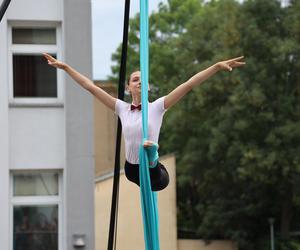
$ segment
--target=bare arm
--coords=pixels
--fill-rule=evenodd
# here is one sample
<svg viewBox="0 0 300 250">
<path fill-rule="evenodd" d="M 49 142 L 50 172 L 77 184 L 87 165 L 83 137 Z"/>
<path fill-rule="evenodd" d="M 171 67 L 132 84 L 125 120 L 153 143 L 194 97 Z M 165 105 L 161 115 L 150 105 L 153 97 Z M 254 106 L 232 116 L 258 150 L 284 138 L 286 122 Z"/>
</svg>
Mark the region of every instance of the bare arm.
<svg viewBox="0 0 300 250">
<path fill-rule="evenodd" d="M 67 64 L 64 63 L 57 60 L 48 54 L 44 53 L 44 57 L 48 60 L 48 64 L 52 66 L 57 68 L 62 69 L 71 76 L 73 80 L 77 82 L 80 85 L 91 93 L 99 100 L 108 107 L 113 110 L 115 110 L 115 104 L 117 99 L 114 97 L 110 95 L 100 88 L 95 85 L 92 81 L 77 71 Z"/>
<path fill-rule="evenodd" d="M 183 97 L 194 88 L 194 87 L 199 85 L 212 76 L 221 70 L 233 71 L 232 70 L 233 68 L 242 66 L 246 63 L 239 61 L 243 59 L 243 55 L 242 57 L 238 57 L 233 59 L 228 60 L 219 62 L 200 72 L 191 77 L 189 80 L 183 83 L 176 88 L 172 91 L 165 97 L 164 104 L 165 109 L 167 109 L 173 106 L 174 105 Z"/>
</svg>

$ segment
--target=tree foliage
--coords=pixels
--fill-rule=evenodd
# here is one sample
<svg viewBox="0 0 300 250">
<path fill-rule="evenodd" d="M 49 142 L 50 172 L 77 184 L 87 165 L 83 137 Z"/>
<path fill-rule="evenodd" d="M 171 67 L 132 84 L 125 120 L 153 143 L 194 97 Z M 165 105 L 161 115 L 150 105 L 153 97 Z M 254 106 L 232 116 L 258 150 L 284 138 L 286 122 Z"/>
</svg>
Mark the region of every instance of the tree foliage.
<svg viewBox="0 0 300 250">
<path fill-rule="evenodd" d="M 207 239 L 223 238 L 237 240 L 240 249 L 263 249 L 265 240 L 269 233 L 268 217 L 275 217 L 275 229 L 283 239 L 288 239 L 290 231 L 299 229 L 300 195 L 299 181 L 300 163 L 300 104 L 299 100 L 300 88 L 300 2 L 296 0 L 290 2 L 289 6 L 283 8 L 278 0 L 251 0 L 240 2 L 232 0 L 202 2 L 198 0 L 169 0 L 167 4 L 161 4 L 158 12 L 150 15 L 150 81 L 155 87 L 151 97 L 164 95 L 199 71 L 219 60 L 241 55 L 245 56 L 247 64 L 243 69 L 218 74 L 193 91 L 171 110 L 167 112 L 161 136 L 161 153 L 176 152 L 178 171 L 177 179 L 178 189 L 178 224 L 180 232 L 193 231 L 195 236 Z M 130 32 L 128 73 L 139 67 L 139 19 L 137 15 L 130 23 Z M 113 74 L 112 78 L 116 77 L 119 67 L 118 63 L 112 69 Z M 115 61 L 119 60 L 120 49 L 112 56 Z M 286 249 L 295 249 L 295 244 L 290 243 Z"/>
</svg>

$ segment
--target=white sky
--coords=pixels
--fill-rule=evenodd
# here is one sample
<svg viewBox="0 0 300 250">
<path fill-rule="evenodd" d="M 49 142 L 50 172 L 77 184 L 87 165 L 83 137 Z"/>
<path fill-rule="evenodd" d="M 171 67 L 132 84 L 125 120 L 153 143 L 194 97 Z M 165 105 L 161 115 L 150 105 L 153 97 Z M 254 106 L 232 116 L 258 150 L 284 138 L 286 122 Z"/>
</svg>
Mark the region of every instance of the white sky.
<svg viewBox="0 0 300 250">
<path fill-rule="evenodd" d="M 122 41 L 123 32 L 123 28 L 124 10 L 125 0 L 92 0 L 92 21 L 93 25 L 92 29 L 93 35 L 93 78 L 96 80 L 105 80 L 111 72 L 110 68 L 112 64 L 111 60 L 111 56 L 113 52 L 115 52 L 118 46 Z M 139 10 L 139 0 L 130 0 L 130 16 L 133 17 Z M 167 0 L 149 0 L 149 12 L 157 10 L 160 2 L 165 2 L 166 4 Z"/>
</svg>

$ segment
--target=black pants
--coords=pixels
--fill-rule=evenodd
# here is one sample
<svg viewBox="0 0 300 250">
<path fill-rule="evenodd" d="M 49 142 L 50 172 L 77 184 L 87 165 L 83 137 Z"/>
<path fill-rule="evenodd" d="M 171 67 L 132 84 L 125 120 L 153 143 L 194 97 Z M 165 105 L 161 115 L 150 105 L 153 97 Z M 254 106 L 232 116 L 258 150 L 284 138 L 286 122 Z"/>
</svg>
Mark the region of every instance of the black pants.
<svg viewBox="0 0 300 250">
<path fill-rule="evenodd" d="M 169 182 L 169 175 L 165 167 L 164 167 L 159 161 L 157 166 L 153 168 L 149 168 L 150 172 L 151 187 L 152 191 L 158 191 L 162 190 L 168 186 Z M 124 169 L 125 169 L 125 174 L 128 180 L 135 183 L 139 186 L 140 185 L 139 176 L 139 164 L 132 164 L 126 161 Z"/>
</svg>

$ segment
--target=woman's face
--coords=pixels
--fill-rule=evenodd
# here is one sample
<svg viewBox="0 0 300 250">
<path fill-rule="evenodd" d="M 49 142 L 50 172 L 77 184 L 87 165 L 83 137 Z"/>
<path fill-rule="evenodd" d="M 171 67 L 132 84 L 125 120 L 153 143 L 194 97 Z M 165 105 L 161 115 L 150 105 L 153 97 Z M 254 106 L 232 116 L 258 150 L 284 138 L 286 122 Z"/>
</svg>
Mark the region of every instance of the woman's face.
<svg viewBox="0 0 300 250">
<path fill-rule="evenodd" d="M 140 71 L 136 71 L 132 73 L 129 80 L 128 84 L 127 89 L 130 93 L 131 95 L 140 94 L 141 90 L 141 86 Z"/>
<path fill-rule="evenodd" d="M 127 91 L 132 95 L 140 95 L 141 93 L 141 75 L 140 71 L 136 71 L 131 74 L 127 87 Z M 150 86 L 148 84 L 148 91 L 150 90 Z"/>
</svg>

